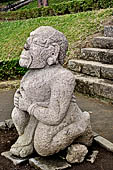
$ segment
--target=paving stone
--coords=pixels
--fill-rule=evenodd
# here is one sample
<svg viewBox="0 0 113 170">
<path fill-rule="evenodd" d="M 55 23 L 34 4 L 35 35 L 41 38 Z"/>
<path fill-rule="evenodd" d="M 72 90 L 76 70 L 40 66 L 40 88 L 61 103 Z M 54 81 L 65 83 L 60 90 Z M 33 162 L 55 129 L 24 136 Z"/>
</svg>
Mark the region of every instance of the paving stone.
<svg viewBox="0 0 113 170">
<path fill-rule="evenodd" d="M 106 64 L 106 65 L 101 67 L 101 77 L 104 78 L 113 80 L 113 65 L 110 65 Z"/>
<path fill-rule="evenodd" d="M 27 161 L 29 159 L 27 158 L 20 158 L 13 156 L 11 152 L 9 151 L 5 152 L 2 152 L 1 155 L 8 159 L 12 161 L 14 165 L 17 165 L 22 163 L 23 162 Z"/>
<path fill-rule="evenodd" d="M 5 122 L 0 122 L 0 129 L 3 130 L 7 127 L 6 126 Z"/>
<path fill-rule="evenodd" d="M 113 37 L 113 26 L 104 26 L 104 36 L 109 37 Z"/>
<path fill-rule="evenodd" d="M 98 77 L 94 77 L 83 75 L 84 74 L 75 73 L 76 80 L 76 84 L 75 89 L 76 90 L 81 93 L 88 94 L 93 96 L 97 96 L 106 98 L 112 100 L 113 100 L 113 82 L 109 80 L 102 79 L 96 78 Z"/>
<path fill-rule="evenodd" d="M 69 167 L 71 167 L 71 165 L 64 160 L 56 156 L 53 156 L 49 157 L 37 157 L 29 159 L 29 161 L 30 165 L 38 169 L 43 170 L 60 170 L 65 169 Z"/>
<path fill-rule="evenodd" d="M 93 40 L 93 47 L 98 48 L 109 49 L 113 49 L 113 38 L 111 37 L 95 37 Z"/>
<path fill-rule="evenodd" d="M 104 64 L 100 62 L 89 61 L 83 60 L 76 60 L 72 59 L 74 60 L 69 60 L 68 64 L 68 68 L 73 71 L 80 73 L 86 74 L 87 75 L 94 76 L 99 78 L 103 78 L 113 80 L 113 64 Z M 79 68 L 81 69 L 78 69 Z"/>
<path fill-rule="evenodd" d="M 80 59 L 88 60 L 89 62 L 89 60 L 94 61 L 98 61 L 104 63 L 108 63 L 113 64 L 113 50 L 106 49 L 92 48 L 84 48 L 82 49 L 81 50 L 81 54 Z"/>
<path fill-rule="evenodd" d="M 105 80 L 104 79 L 99 81 L 95 83 L 94 84 L 94 93 L 95 95 L 107 98 L 113 100 L 113 83 L 112 81 L 110 85 L 110 81 L 109 83 Z"/>
<path fill-rule="evenodd" d="M 77 72 L 81 72 L 82 70 L 82 64 L 77 62 L 79 60 L 76 60 L 72 59 L 74 60 L 69 60 L 68 64 L 68 68 L 73 71 Z"/>
<path fill-rule="evenodd" d="M 103 147 L 109 151 L 113 152 L 113 143 L 112 143 L 106 139 L 101 136 L 98 136 L 93 139 Z"/>
</svg>

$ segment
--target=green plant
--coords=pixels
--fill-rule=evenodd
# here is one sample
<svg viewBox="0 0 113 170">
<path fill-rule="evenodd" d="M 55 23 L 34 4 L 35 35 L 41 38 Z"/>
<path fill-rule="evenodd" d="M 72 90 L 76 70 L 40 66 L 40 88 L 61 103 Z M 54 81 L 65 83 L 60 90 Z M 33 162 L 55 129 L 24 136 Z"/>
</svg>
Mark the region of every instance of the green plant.
<svg viewBox="0 0 113 170">
<path fill-rule="evenodd" d="M 95 7 L 93 3 L 93 0 L 89 1 L 90 0 L 75 0 L 71 1 L 64 2 L 57 4 L 53 4 L 47 7 L 37 8 L 37 7 L 29 9 L 20 10 L 9 12 L 1 12 L 0 19 L 2 19 L 7 20 L 7 19 L 11 20 L 26 19 L 31 18 L 35 18 L 43 16 L 60 15 L 75 13 L 79 12 L 84 11 L 95 9 Z"/>
<path fill-rule="evenodd" d="M 12 79 L 23 76 L 27 70 L 28 69 L 23 68 L 19 66 L 19 60 L 17 59 L 11 59 L 9 60 L 4 60 L 0 61 L 0 80 L 5 80 L 3 79 L 7 80 Z"/>
</svg>

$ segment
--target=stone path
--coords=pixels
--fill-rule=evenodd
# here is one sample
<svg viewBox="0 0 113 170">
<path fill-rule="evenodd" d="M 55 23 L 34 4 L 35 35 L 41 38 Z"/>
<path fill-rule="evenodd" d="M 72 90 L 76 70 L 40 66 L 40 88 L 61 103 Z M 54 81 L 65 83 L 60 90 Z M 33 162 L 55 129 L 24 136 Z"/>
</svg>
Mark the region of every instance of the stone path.
<svg viewBox="0 0 113 170">
<path fill-rule="evenodd" d="M 93 129 L 93 131 L 94 131 L 100 135 L 106 138 L 112 142 L 113 142 L 113 105 L 103 102 L 102 102 L 98 99 L 88 97 L 78 93 L 76 94 L 77 102 L 78 104 L 83 111 L 89 111 L 91 114 L 91 121 Z M 11 111 L 13 108 L 13 97 L 15 90 L 11 90 L 7 91 L 0 90 L 0 121 L 3 121 L 10 118 L 11 112 Z"/>
</svg>

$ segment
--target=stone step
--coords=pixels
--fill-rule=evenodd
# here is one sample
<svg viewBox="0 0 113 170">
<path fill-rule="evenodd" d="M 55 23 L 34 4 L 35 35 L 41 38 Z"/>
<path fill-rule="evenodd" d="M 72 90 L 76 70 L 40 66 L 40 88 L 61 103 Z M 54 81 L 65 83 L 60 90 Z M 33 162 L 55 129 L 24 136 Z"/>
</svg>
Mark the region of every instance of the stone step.
<svg viewBox="0 0 113 170">
<path fill-rule="evenodd" d="M 76 83 L 75 90 L 81 93 L 87 94 L 93 96 L 97 96 L 99 97 L 108 99 L 113 100 L 113 81 L 102 79 L 97 78 L 95 77 L 87 76 L 82 74 L 76 73 L 75 75 L 76 79 Z"/>
<path fill-rule="evenodd" d="M 109 37 L 113 37 L 113 26 L 109 25 L 110 26 L 105 26 L 104 29 L 104 36 Z"/>
<path fill-rule="evenodd" d="M 69 60 L 68 64 L 68 68 L 73 71 L 80 73 L 81 73 L 95 77 L 107 79 L 113 80 L 113 65 L 109 64 L 105 64 L 98 62 L 91 61 L 81 60 L 76 60 L 72 59 L 74 60 Z"/>
<path fill-rule="evenodd" d="M 95 37 L 93 40 L 93 47 L 96 48 L 100 48 L 109 49 L 113 49 L 113 37 Z"/>
<path fill-rule="evenodd" d="M 80 59 L 86 60 L 97 61 L 104 63 L 108 63 L 113 64 L 113 48 L 112 50 L 106 49 L 92 48 L 84 48 L 80 50 L 82 51 L 81 52 Z"/>
</svg>

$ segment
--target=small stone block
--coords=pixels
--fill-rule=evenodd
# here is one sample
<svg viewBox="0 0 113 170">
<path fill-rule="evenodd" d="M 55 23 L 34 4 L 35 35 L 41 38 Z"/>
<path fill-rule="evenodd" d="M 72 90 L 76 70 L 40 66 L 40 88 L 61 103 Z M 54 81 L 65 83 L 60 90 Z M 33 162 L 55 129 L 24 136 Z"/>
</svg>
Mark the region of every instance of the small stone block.
<svg viewBox="0 0 113 170">
<path fill-rule="evenodd" d="M 113 143 L 112 143 L 106 139 L 101 136 L 98 136 L 93 139 L 104 148 L 108 150 L 109 151 L 113 152 Z"/>
<path fill-rule="evenodd" d="M 5 130 L 6 126 L 5 122 L 0 122 L 0 130 Z"/>
<path fill-rule="evenodd" d="M 71 167 L 71 165 L 66 162 L 66 161 L 62 159 L 57 156 L 58 157 L 54 156 L 50 156 L 52 157 L 37 157 L 29 159 L 29 161 L 30 165 L 38 169 L 43 170 L 60 170 L 65 169 L 69 167 Z"/>
<path fill-rule="evenodd" d="M 26 161 L 27 160 L 29 159 L 27 158 L 21 158 L 11 155 L 13 154 L 9 151 L 5 152 L 2 152 L 1 155 L 8 159 L 12 161 L 14 165 L 16 165 L 21 164 L 21 163 Z"/>
<path fill-rule="evenodd" d="M 12 119 L 7 119 L 9 120 L 5 120 L 5 122 L 7 126 L 9 129 L 14 127 L 14 123 L 13 123 Z"/>
</svg>

